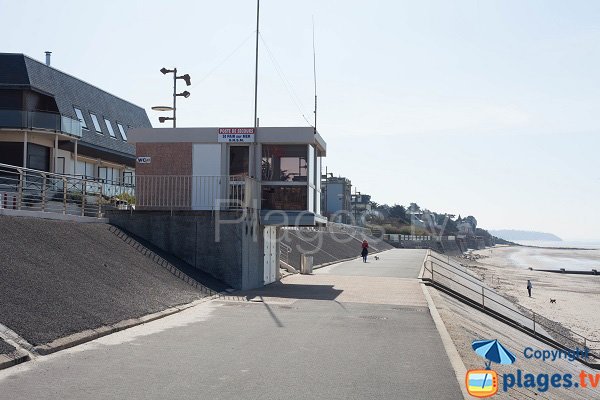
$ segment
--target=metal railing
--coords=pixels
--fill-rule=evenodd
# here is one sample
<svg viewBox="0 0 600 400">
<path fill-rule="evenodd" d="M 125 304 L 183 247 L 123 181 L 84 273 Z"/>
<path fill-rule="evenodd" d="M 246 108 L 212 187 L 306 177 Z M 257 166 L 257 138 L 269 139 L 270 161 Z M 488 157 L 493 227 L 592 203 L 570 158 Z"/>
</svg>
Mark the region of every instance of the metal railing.
<svg viewBox="0 0 600 400">
<path fill-rule="evenodd" d="M 280 241 L 279 240 L 280 252 L 280 261 L 284 262 L 284 263 L 289 265 L 289 255 L 292 251 L 292 248 L 288 245 Z"/>
<path fill-rule="evenodd" d="M 83 216 L 101 217 L 104 210 L 108 208 L 120 208 L 124 207 L 116 199 L 121 193 L 133 194 L 133 187 L 129 185 L 125 186 L 104 183 L 96 180 L 80 178 L 73 176 L 58 174 L 5 164 L 0 164 L 0 209 L 49 212 Z"/>
<path fill-rule="evenodd" d="M 600 341 L 592 340 L 540 315 L 534 311 L 518 305 L 500 295 L 458 263 L 448 257 L 443 256 L 429 250 L 424 262 L 422 279 L 429 282 L 434 286 L 440 288 L 460 297 L 474 306 L 490 313 L 497 318 L 531 333 L 538 337 L 549 340 L 568 349 L 589 349 L 590 356 L 600 360 Z"/>
<path fill-rule="evenodd" d="M 80 121 L 67 116 L 56 113 L 37 111 L 30 111 L 6 109 L 0 109 L 0 128 L 9 128 L 35 130 L 46 130 L 63 133 L 80 138 L 82 137 L 82 125 Z"/>
<path fill-rule="evenodd" d="M 152 175 L 136 175 L 136 208 L 148 210 L 210 210 L 233 209 L 260 209 L 260 183 L 254 179 L 244 176 L 184 176 Z"/>
</svg>

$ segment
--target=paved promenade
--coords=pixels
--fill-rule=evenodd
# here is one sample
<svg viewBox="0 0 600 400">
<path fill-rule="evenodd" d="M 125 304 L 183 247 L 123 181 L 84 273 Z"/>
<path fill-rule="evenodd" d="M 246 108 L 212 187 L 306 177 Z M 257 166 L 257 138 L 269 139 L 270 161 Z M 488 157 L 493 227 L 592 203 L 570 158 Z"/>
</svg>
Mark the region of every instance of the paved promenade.
<svg viewBox="0 0 600 400">
<path fill-rule="evenodd" d="M 207 302 L 172 316 L 105 337 L 89 343 L 26 363 L 0 372 L 0 399 L 100 399 L 115 398 L 138 399 L 405 399 L 461 399 L 462 394 L 416 278 L 424 256 L 423 250 L 391 250 L 365 264 L 358 260 L 334 265 L 318 270 L 311 276 L 291 276 L 278 283 L 223 300 Z"/>
</svg>

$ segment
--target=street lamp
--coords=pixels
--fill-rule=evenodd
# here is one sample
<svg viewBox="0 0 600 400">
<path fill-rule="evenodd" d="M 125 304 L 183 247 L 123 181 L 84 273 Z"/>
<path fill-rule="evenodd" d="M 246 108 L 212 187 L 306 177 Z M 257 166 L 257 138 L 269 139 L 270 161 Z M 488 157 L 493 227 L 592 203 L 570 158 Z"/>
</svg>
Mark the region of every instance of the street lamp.
<svg viewBox="0 0 600 400">
<path fill-rule="evenodd" d="M 163 123 L 168 120 L 173 120 L 173 128 L 177 127 L 176 126 L 176 101 L 177 97 L 181 97 L 188 98 L 191 94 L 187 90 L 181 93 L 177 93 L 176 83 L 177 85 L 177 79 L 181 79 L 184 80 L 187 86 L 191 86 L 191 78 L 189 74 L 186 74 L 181 76 L 177 76 L 177 68 L 171 69 L 163 68 L 160 69 L 160 72 L 166 75 L 168 73 L 173 73 L 173 107 L 164 106 L 160 106 L 152 107 L 153 110 L 160 111 L 173 111 L 173 117 L 159 117 L 159 122 Z"/>
</svg>

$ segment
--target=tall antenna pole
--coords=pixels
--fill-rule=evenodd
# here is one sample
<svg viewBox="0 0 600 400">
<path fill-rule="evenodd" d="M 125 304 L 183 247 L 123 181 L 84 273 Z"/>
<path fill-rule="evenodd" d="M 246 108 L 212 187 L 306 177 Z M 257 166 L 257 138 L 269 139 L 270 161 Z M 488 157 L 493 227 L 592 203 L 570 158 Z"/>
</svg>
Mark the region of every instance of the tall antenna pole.
<svg viewBox="0 0 600 400">
<path fill-rule="evenodd" d="M 255 130 L 258 126 L 257 111 L 257 100 L 258 78 L 258 65 L 259 43 L 259 20 L 260 0 L 257 0 L 257 8 L 256 37 L 256 41 L 255 64 L 255 82 L 254 105 L 254 126 Z"/>
<path fill-rule="evenodd" d="M 316 135 L 317 131 L 317 91 L 316 68 L 316 62 L 315 39 L 315 33 L 314 14 L 312 18 L 313 38 L 313 66 L 314 88 L 314 95 L 315 99 L 314 106 L 314 132 Z"/>
</svg>

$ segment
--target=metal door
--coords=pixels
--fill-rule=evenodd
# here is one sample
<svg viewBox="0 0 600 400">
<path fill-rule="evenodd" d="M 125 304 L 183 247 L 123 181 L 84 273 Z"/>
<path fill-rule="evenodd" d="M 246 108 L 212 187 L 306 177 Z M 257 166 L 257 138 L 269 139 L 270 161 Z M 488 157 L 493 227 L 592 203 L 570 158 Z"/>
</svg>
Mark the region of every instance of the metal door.
<svg viewBox="0 0 600 400">
<path fill-rule="evenodd" d="M 276 281 L 277 271 L 278 266 L 277 253 L 277 232 L 275 226 L 266 226 L 264 229 L 264 283 L 265 285 Z"/>
</svg>

